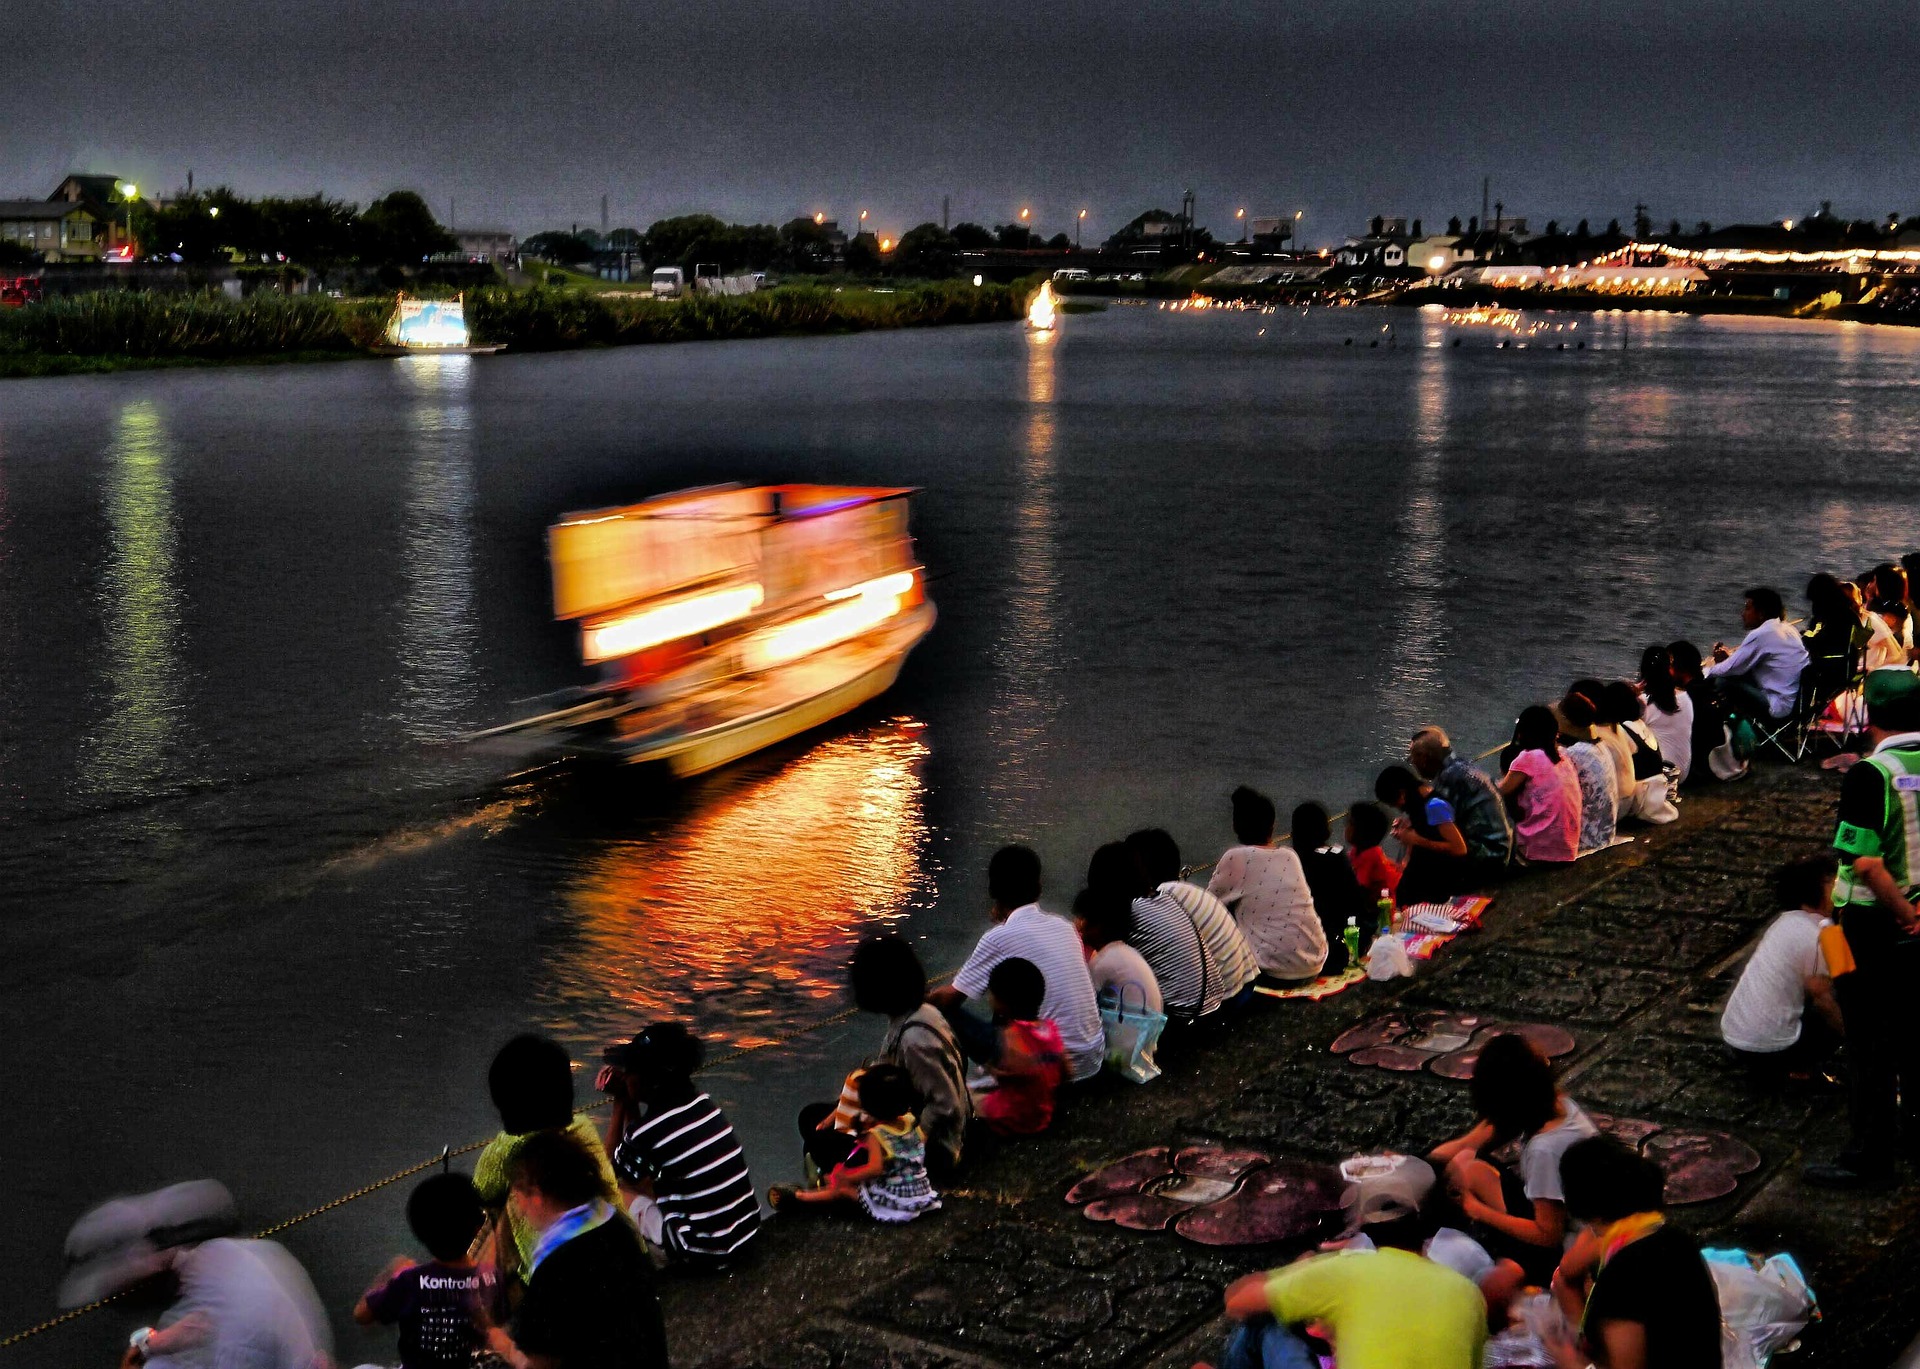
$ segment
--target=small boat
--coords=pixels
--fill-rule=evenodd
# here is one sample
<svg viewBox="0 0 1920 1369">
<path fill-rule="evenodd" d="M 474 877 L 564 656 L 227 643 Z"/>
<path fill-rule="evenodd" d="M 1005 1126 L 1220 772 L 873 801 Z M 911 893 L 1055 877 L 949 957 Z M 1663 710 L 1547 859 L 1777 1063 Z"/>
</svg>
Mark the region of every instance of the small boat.
<svg viewBox="0 0 1920 1369">
<path fill-rule="evenodd" d="M 681 778 L 709 771 L 839 717 L 886 691 L 936 619 L 907 527 L 911 489 L 806 485 L 711 487 L 660 496 L 635 505 L 567 515 L 548 530 L 556 619 L 578 624 L 583 661 L 600 669 L 601 679 L 548 711 L 477 736 L 524 735 L 549 753 L 664 766 Z"/>
</svg>

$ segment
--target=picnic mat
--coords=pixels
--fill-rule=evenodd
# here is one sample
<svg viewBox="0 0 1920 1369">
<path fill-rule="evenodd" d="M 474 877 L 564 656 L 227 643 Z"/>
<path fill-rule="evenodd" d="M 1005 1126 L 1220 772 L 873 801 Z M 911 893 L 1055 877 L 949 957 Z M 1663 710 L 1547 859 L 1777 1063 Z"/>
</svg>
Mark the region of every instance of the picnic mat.
<svg viewBox="0 0 1920 1369">
<path fill-rule="evenodd" d="M 1365 966 L 1356 966 L 1348 969 L 1337 975 L 1319 977 L 1309 983 L 1291 988 L 1278 988 L 1256 985 L 1254 992 L 1271 998 L 1319 1000 L 1341 992 L 1366 978 Z"/>
<path fill-rule="evenodd" d="M 1439 949 L 1470 928 L 1477 926 L 1493 899 L 1491 895 L 1461 895 L 1445 902 L 1413 904 L 1402 911 L 1406 931 L 1399 933 L 1411 959 L 1428 960 Z"/>
</svg>

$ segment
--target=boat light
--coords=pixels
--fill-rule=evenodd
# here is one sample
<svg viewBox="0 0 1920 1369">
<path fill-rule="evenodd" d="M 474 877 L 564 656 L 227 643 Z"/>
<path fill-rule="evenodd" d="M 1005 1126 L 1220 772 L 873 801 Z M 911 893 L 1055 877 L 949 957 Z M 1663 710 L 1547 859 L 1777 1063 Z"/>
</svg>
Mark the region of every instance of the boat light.
<svg viewBox="0 0 1920 1369">
<path fill-rule="evenodd" d="M 591 664 L 631 654 L 687 636 L 705 632 L 746 616 L 763 603 L 764 591 L 759 583 L 729 587 L 654 607 L 582 630 L 582 648 L 585 661 Z"/>
<path fill-rule="evenodd" d="M 856 585 L 827 592 L 824 597 L 830 601 L 837 601 L 865 595 L 903 595 L 910 591 L 914 582 L 913 571 L 903 571 Z"/>
<path fill-rule="evenodd" d="M 777 627 L 746 644 L 746 668 L 760 670 L 792 661 L 853 638 L 901 612 L 904 594 L 913 587 L 913 572 L 901 572 L 828 594 L 828 598 L 838 601 L 830 607 Z"/>
</svg>

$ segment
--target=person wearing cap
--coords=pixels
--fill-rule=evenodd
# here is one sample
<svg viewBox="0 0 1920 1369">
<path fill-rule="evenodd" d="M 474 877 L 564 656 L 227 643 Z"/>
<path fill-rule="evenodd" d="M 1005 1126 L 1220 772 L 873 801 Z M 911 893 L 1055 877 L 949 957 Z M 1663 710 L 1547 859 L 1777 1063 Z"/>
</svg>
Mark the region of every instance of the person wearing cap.
<svg viewBox="0 0 1920 1369">
<path fill-rule="evenodd" d="M 1833 897 L 1834 909 L 1855 969 L 1835 976 L 1834 987 L 1844 1021 L 1848 1061 L 1851 1141 L 1834 1161 L 1806 1167 L 1808 1181 L 1828 1187 L 1880 1187 L 1892 1183 L 1903 1094 L 1910 1128 L 1920 1113 L 1920 1069 L 1911 1063 L 1905 1040 L 1907 1003 L 1920 962 L 1920 911 L 1913 900 L 1920 889 L 1920 679 L 1908 670 L 1871 671 L 1864 685 L 1871 753 L 1848 770 L 1842 787 L 1834 846 L 1840 861 Z"/>
<path fill-rule="evenodd" d="M 755 1186 L 733 1127 L 714 1101 L 692 1082 L 703 1056 L 702 1043 L 679 1022 L 667 1021 L 650 1024 L 628 1042 L 608 1046 L 597 1083 L 614 1101 L 605 1139 L 628 1210 L 658 1263 L 693 1268 L 718 1266 L 744 1252 L 758 1232 L 761 1221 Z"/>
<path fill-rule="evenodd" d="M 1778 591 L 1762 585 L 1747 589 L 1741 618 L 1747 634 L 1737 648 L 1717 643 L 1703 673 L 1728 711 L 1756 722 L 1777 721 L 1791 716 L 1797 703 L 1801 676 L 1809 660 L 1799 634 L 1784 621 L 1784 604 Z"/>
<path fill-rule="evenodd" d="M 1513 825 L 1493 781 L 1485 773 L 1453 751 L 1448 733 L 1440 726 L 1429 724 L 1413 734 L 1408 750 L 1408 763 L 1417 775 L 1432 786 L 1433 793 L 1452 808 L 1458 828 L 1467 841 L 1468 855 L 1475 867 L 1477 887 L 1501 877 L 1510 865 L 1514 844 Z"/>
</svg>

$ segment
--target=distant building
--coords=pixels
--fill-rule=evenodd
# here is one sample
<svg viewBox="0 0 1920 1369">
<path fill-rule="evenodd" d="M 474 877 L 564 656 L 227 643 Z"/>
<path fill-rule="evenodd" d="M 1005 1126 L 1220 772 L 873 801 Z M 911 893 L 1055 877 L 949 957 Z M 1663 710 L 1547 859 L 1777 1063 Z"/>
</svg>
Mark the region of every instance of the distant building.
<svg viewBox="0 0 1920 1369">
<path fill-rule="evenodd" d="M 100 209 L 123 202 L 119 187 L 122 183 L 119 177 L 110 175 L 69 174 L 48 198 L 54 200 L 88 205 Z"/>
<path fill-rule="evenodd" d="M 47 262 L 96 261 L 120 241 L 118 226 L 104 225 L 100 216 L 92 207 L 78 201 L 54 200 L 0 200 L 0 239 L 37 253 Z"/>
<path fill-rule="evenodd" d="M 503 267 L 517 266 L 519 261 L 519 240 L 511 231 L 500 229 L 462 229 L 454 232 L 460 256 L 469 263 L 491 264 Z"/>
</svg>

